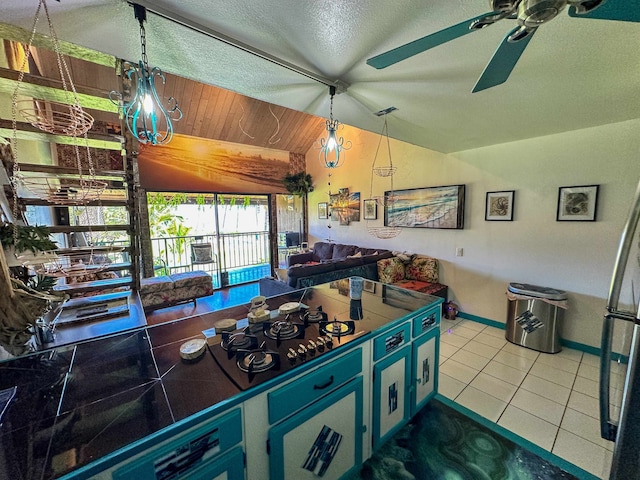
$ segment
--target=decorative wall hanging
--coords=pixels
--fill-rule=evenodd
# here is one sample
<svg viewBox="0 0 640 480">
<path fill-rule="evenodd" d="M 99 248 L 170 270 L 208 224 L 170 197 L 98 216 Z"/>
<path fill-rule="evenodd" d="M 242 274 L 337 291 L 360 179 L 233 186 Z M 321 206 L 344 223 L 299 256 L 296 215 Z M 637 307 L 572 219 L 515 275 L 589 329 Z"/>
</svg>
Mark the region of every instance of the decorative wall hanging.
<svg viewBox="0 0 640 480">
<path fill-rule="evenodd" d="M 328 206 L 327 202 L 320 202 L 322 203 L 318 203 L 318 218 L 321 219 L 328 219 Z"/>
<path fill-rule="evenodd" d="M 377 202 L 373 199 L 363 200 L 363 210 L 364 208 L 363 218 L 366 220 L 377 220 Z"/>
<path fill-rule="evenodd" d="M 385 208 L 384 222 L 386 226 L 443 229 L 463 229 L 465 189 L 465 185 L 446 186 L 396 190 L 392 192 L 385 192 L 385 195 L 390 194 L 395 196 L 394 201 Z"/>
<path fill-rule="evenodd" d="M 597 201 L 599 185 L 588 185 L 586 186 L 560 187 L 559 190 L 557 212 L 557 221 L 596 221 Z"/>
<path fill-rule="evenodd" d="M 343 193 L 334 194 L 330 195 L 330 202 L 329 206 L 331 218 L 334 221 L 339 221 L 341 225 L 349 225 L 350 222 L 360 220 L 360 192 L 353 193 L 349 193 L 348 189 L 340 189 Z"/>
<path fill-rule="evenodd" d="M 515 191 L 511 190 L 509 191 L 504 191 L 486 192 L 486 198 L 485 221 L 513 221 L 513 208 Z"/>
</svg>

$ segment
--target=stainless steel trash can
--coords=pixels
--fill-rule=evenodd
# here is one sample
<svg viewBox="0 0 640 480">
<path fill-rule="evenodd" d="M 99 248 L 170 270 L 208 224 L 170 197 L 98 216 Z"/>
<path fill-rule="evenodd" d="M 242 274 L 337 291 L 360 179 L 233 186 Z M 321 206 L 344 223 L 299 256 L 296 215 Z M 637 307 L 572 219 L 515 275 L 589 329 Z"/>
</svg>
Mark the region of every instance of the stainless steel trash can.
<svg viewBox="0 0 640 480">
<path fill-rule="evenodd" d="M 557 353 L 561 351 L 560 339 L 558 331 L 558 323 L 562 320 L 565 310 L 557 305 L 567 300 L 566 292 L 551 288 L 519 283 L 510 283 L 508 289 L 512 295 L 508 302 L 506 329 L 505 338 L 511 342 L 538 351 L 548 353 Z"/>
</svg>

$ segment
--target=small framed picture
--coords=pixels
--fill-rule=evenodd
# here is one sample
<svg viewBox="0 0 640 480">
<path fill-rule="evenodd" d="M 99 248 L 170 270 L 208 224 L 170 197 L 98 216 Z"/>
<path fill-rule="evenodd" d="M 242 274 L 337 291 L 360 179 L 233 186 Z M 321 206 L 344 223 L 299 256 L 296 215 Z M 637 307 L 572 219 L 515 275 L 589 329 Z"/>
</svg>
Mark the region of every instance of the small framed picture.
<svg viewBox="0 0 640 480">
<path fill-rule="evenodd" d="M 366 220 L 377 220 L 377 204 L 376 200 L 372 199 L 367 199 L 363 201 L 363 207 L 364 211 L 363 218 Z"/>
<path fill-rule="evenodd" d="M 318 203 L 318 218 L 321 219 L 328 219 L 328 206 L 327 202 L 321 202 L 323 203 Z"/>
<path fill-rule="evenodd" d="M 373 281 L 368 280 L 364 280 L 363 285 L 363 291 L 369 292 L 371 293 L 375 293 L 376 287 L 376 283 Z"/>
<path fill-rule="evenodd" d="M 559 189 L 557 212 L 557 221 L 596 221 L 597 201 L 599 185 L 587 185 L 585 186 L 561 187 Z"/>
<path fill-rule="evenodd" d="M 515 191 L 511 190 L 509 191 L 502 191 L 486 192 L 486 200 L 485 221 L 513 221 L 513 211 Z"/>
</svg>

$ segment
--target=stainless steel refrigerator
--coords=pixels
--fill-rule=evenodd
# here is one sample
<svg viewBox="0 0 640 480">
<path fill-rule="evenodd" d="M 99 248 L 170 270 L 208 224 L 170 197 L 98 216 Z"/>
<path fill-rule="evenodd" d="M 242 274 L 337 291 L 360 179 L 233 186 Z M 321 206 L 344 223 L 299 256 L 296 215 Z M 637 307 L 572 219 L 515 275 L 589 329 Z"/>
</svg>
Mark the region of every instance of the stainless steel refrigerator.
<svg viewBox="0 0 640 480">
<path fill-rule="evenodd" d="M 602 437 L 615 442 L 610 479 L 621 480 L 640 479 L 640 312 L 638 308 L 638 295 L 640 291 L 640 241 L 638 225 L 640 217 L 640 184 L 634 198 L 620 241 L 604 318 L 601 348 L 600 377 L 600 416 Z"/>
</svg>

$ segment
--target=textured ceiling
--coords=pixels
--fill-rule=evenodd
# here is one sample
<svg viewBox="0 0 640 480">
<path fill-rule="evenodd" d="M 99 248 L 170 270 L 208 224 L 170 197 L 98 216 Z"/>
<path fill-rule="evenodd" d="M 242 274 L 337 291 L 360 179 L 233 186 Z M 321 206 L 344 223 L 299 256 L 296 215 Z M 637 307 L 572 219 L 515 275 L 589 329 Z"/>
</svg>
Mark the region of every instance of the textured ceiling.
<svg viewBox="0 0 640 480">
<path fill-rule="evenodd" d="M 372 56 L 488 11 L 487 0 L 433 0 L 425 3 L 412 0 L 263 0 L 254 3 L 241 0 L 144 0 L 148 4 L 161 7 L 323 77 L 348 83 L 348 90 L 334 98 L 334 116 L 344 123 L 380 133 L 383 121 L 371 113 L 393 105 L 399 109 L 388 117 L 390 136 L 442 152 L 452 152 L 632 119 L 640 116 L 640 23 L 569 18 L 566 10 L 549 23 L 541 26 L 506 83 L 472 95 L 471 89 L 505 34 L 516 25 L 511 19 L 440 46 L 381 71 L 364 63 Z M 288 69 L 149 13 L 146 27 L 149 62 L 162 69 L 278 105 L 320 116 L 329 116 L 328 87 Z M 122 0 L 48 0 L 48 5 L 59 38 L 125 59 L 137 60 L 140 55 L 138 28 L 131 6 Z M 1 0 L 0 20 L 30 30 L 38 0 Z M 626 0 L 630 8 L 640 8 L 640 0 Z M 47 25 L 43 20 L 38 31 L 45 34 Z"/>
</svg>

